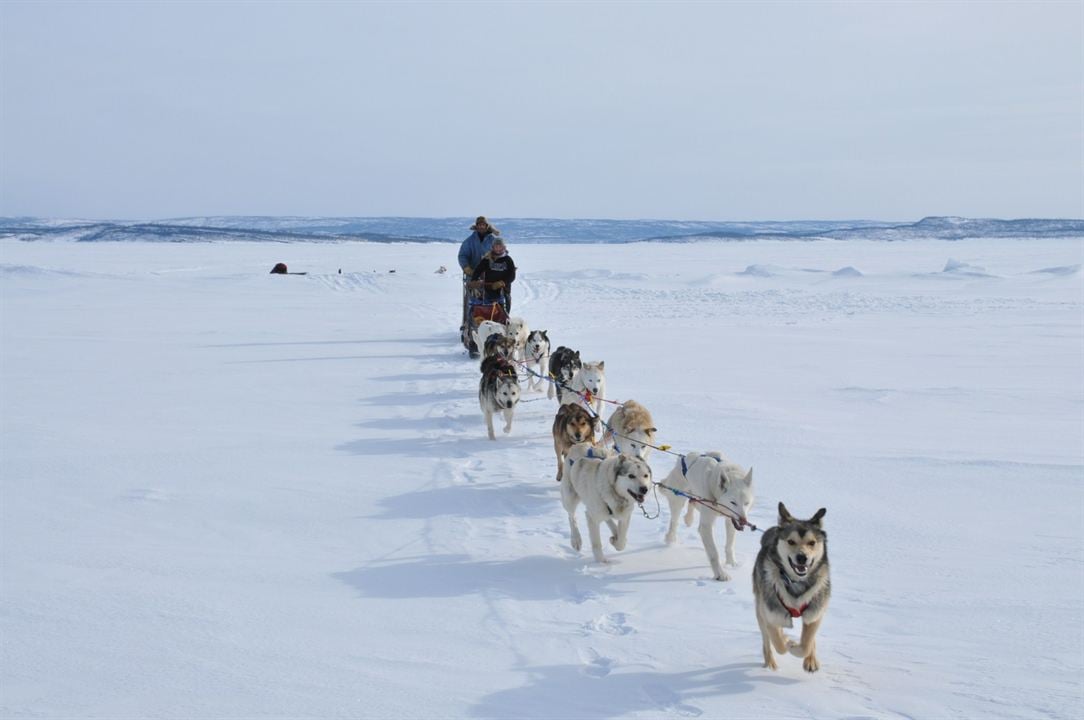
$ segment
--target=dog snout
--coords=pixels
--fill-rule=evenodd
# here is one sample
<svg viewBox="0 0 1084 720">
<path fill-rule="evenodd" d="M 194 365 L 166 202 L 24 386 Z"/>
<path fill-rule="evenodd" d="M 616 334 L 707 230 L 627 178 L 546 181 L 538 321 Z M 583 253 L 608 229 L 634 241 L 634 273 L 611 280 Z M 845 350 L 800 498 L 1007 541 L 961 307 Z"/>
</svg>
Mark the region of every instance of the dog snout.
<svg viewBox="0 0 1084 720">
<path fill-rule="evenodd" d="M 795 562 L 798 564 L 803 566 L 808 564 L 808 557 L 804 553 L 800 553 L 795 556 Z"/>
</svg>

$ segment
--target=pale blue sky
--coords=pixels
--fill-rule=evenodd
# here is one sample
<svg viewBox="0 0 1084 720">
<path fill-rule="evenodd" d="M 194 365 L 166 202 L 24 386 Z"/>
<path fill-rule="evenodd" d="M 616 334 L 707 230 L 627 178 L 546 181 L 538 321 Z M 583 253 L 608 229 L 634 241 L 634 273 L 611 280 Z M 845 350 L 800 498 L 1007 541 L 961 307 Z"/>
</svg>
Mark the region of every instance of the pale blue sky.
<svg viewBox="0 0 1084 720">
<path fill-rule="evenodd" d="M 436 3 L 14 2 L 0 1 L 0 215 L 105 218 L 161 218 L 213 214 L 663 218 L 686 219 L 914 219 L 939 213 L 980 217 L 1084 217 L 1084 2 L 856 3 Z"/>
</svg>

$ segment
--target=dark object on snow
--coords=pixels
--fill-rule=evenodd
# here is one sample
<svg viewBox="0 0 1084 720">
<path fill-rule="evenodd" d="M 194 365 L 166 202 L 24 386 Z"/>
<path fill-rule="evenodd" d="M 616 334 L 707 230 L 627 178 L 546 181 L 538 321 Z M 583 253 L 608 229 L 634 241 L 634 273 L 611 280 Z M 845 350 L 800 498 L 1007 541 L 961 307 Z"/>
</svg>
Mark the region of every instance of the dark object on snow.
<svg viewBox="0 0 1084 720">
<path fill-rule="evenodd" d="M 275 265 L 270 272 L 270 274 L 281 274 L 304 275 L 308 274 L 305 272 L 289 272 L 286 264 L 280 262 Z"/>
</svg>

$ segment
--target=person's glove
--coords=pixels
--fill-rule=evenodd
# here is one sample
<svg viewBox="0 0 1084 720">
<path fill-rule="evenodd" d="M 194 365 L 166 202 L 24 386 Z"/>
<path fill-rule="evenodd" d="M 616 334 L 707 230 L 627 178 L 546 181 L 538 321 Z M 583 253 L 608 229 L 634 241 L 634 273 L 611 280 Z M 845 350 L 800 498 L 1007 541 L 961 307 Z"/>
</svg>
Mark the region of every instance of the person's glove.
<svg viewBox="0 0 1084 720">
<path fill-rule="evenodd" d="M 492 289 L 501 289 L 505 287 L 505 281 L 495 281 L 488 286 Z"/>
<path fill-rule="evenodd" d="M 468 265 L 463 268 L 464 275 L 471 275 L 474 269 L 470 266 Z"/>
<path fill-rule="evenodd" d="M 467 284 L 469 288 L 476 289 L 483 287 L 483 281 L 479 280 L 475 280 L 473 281 L 469 281 Z"/>
</svg>

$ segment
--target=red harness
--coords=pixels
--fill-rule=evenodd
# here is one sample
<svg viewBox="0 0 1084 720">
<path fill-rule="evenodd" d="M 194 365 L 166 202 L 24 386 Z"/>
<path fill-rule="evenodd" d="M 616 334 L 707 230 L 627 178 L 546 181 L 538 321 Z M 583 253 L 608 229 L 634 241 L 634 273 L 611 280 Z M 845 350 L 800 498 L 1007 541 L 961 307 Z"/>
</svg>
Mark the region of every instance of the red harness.
<svg viewBox="0 0 1084 720">
<path fill-rule="evenodd" d="M 777 597 L 784 608 L 788 611 L 792 618 L 800 618 L 804 612 L 808 609 L 809 603 L 803 604 L 800 608 L 796 609 L 788 606 L 779 593 L 777 591 Z"/>
</svg>

